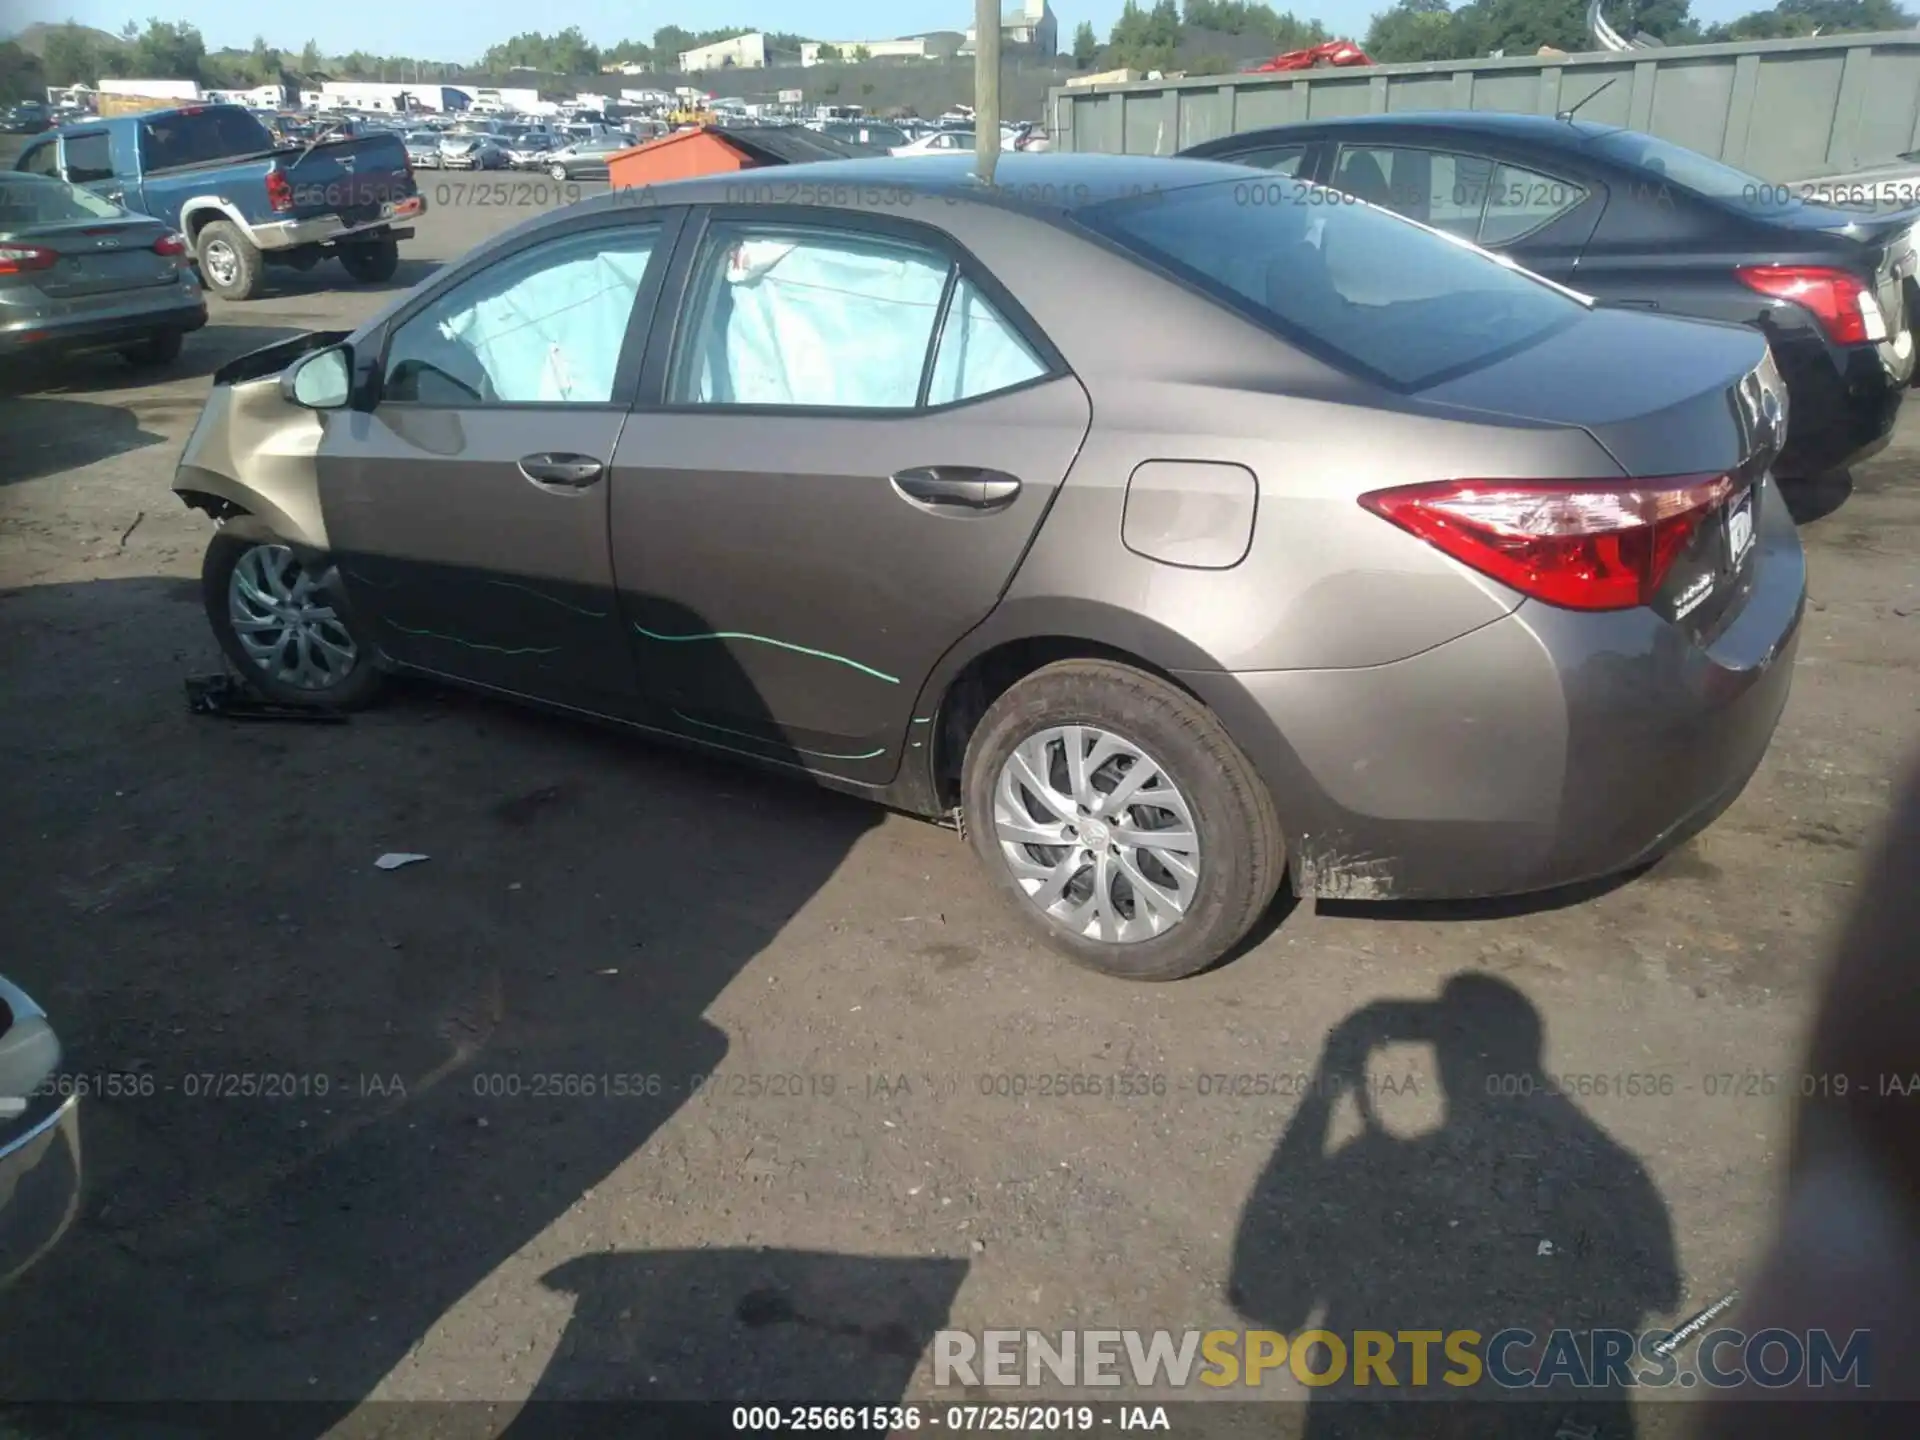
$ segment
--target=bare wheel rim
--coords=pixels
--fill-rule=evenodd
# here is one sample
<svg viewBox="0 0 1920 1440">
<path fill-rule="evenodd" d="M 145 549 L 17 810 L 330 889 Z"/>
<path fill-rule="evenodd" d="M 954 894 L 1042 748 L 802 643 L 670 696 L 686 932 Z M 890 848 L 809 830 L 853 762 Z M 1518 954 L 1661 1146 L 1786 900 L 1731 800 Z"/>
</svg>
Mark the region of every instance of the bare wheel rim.
<svg viewBox="0 0 1920 1440">
<path fill-rule="evenodd" d="M 237 255 L 227 242 L 216 238 L 208 243 L 200 257 L 202 264 L 215 284 L 223 287 L 232 285 L 237 278 L 239 268 Z"/>
<path fill-rule="evenodd" d="M 255 667 L 275 680 L 302 690 L 320 692 L 340 685 L 352 673 L 358 661 L 357 647 L 329 600 L 285 545 L 256 545 L 243 553 L 233 568 L 228 587 L 229 620 L 241 647 Z"/>
<path fill-rule="evenodd" d="M 1137 943 L 1167 933 L 1185 917 L 1197 892 L 1201 862 L 1198 832 L 1189 803 L 1163 766 L 1129 740 L 1096 726 L 1071 725 L 1048 728 L 1024 740 L 1002 765 L 993 790 L 993 832 L 1008 866 L 1028 901 L 1076 935 L 1113 944 Z"/>
</svg>

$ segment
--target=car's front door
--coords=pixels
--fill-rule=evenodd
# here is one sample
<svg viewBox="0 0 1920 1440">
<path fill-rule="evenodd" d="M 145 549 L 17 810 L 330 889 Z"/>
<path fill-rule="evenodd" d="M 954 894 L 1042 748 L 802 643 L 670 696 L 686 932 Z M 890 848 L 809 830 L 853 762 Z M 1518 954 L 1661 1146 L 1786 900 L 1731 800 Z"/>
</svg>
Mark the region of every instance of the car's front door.
<svg viewBox="0 0 1920 1440">
<path fill-rule="evenodd" d="M 925 226 L 850 216 L 844 222 L 717 211 L 693 252 L 672 350 L 657 332 L 643 391 L 662 402 L 633 416 L 614 453 L 612 535 L 617 576 L 643 688 L 674 727 L 710 742 L 876 784 L 891 779 L 906 746 L 929 739 L 912 701 L 939 657 L 995 607 L 1083 442 L 1092 416 L 1086 392 L 998 283 Z"/>
<path fill-rule="evenodd" d="M 350 604 L 371 623 L 388 654 L 419 668 L 546 699 L 618 711 L 634 698 L 632 659 L 615 603 L 608 543 L 608 468 L 629 409 L 677 215 L 628 211 L 596 217 L 527 241 L 431 292 L 379 337 L 377 397 L 371 407 L 330 413 L 320 451 L 319 471 L 324 517 Z"/>
</svg>

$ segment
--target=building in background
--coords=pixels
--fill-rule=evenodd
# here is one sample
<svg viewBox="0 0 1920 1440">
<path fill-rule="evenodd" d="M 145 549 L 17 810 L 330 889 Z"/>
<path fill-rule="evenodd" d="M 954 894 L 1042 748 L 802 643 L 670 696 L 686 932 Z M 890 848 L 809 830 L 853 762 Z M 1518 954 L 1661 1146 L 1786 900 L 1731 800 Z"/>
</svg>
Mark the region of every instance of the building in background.
<svg viewBox="0 0 1920 1440">
<path fill-rule="evenodd" d="M 1002 12 L 1002 44 L 1029 47 L 1048 58 L 1058 54 L 1057 20 L 1048 0 L 1024 0 L 1020 7 Z M 960 53 L 966 55 L 974 54 L 977 30 L 970 26 Z"/>
<path fill-rule="evenodd" d="M 810 67 L 823 63 L 819 53 L 825 49 L 842 61 L 850 61 L 856 58 L 856 52 L 864 50 L 868 59 L 926 59 L 930 53 L 924 36 L 889 40 L 806 42 L 800 48 L 800 64 Z"/>
<path fill-rule="evenodd" d="M 117 78 L 102 78 L 98 86 L 98 92 L 102 97 L 107 95 L 189 101 L 202 98 L 202 91 L 196 82 L 188 80 Z"/>
<path fill-rule="evenodd" d="M 473 108 L 474 95 L 466 89 L 434 83 L 404 83 L 327 81 L 317 91 L 302 90 L 302 104 L 314 109 L 402 113 L 409 110 L 424 110 L 438 112 L 461 112 Z"/>
<path fill-rule="evenodd" d="M 679 53 L 679 68 L 682 73 L 690 74 L 725 68 L 765 68 L 768 63 L 768 49 L 764 32 L 755 32 Z"/>
<path fill-rule="evenodd" d="M 265 84 L 247 89 L 207 90 L 205 97 L 213 102 L 239 105 L 257 109 L 281 109 L 289 103 L 291 88 L 278 84 Z"/>
</svg>

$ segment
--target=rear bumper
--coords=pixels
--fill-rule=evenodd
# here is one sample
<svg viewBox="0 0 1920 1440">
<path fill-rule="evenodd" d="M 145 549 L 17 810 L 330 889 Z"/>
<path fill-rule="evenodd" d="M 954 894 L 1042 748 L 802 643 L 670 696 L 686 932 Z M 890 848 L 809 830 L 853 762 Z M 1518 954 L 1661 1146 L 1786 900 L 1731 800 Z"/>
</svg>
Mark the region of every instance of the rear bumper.
<svg viewBox="0 0 1920 1440">
<path fill-rule="evenodd" d="M 140 294 L 111 307 L 65 314 L 41 312 L 13 320 L 0 308 L 0 356 L 117 348 L 162 332 L 191 332 L 207 325 L 208 313 L 204 295 L 196 284 L 154 288 L 156 293 Z"/>
<path fill-rule="evenodd" d="M 1774 344 L 1775 356 L 1789 395 L 1788 442 L 1775 467 L 1781 475 L 1812 478 L 1871 456 L 1890 442 L 1907 384 L 1889 373 L 1875 346 L 1834 347 L 1810 336 Z"/>
<path fill-rule="evenodd" d="M 1447 644 L 1394 664 L 1359 669 L 1241 674 L 1194 672 L 1180 676 L 1215 710 L 1268 782 L 1288 838 L 1294 886 L 1301 895 L 1353 900 L 1488 898 L 1559 888 L 1627 871 L 1703 830 L 1736 799 L 1764 756 L 1788 695 L 1805 597 L 1805 565 L 1797 533 L 1776 490 L 1769 486 L 1761 505 L 1752 592 L 1725 630 L 1704 647 L 1648 610 L 1583 615 L 1533 603 Z"/>
<path fill-rule="evenodd" d="M 393 228 L 425 213 L 428 205 L 424 196 L 415 195 L 393 203 L 393 212 L 359 224 L 350 224 L 337 213 L 255 225 L 250 235 L 257 248 L 270 251 L 307 245 L 332 243 L 351 238 L 372 239 L 380 232 L 392 232 L 378 238 L 406 238 L 412 231 L 397 231 Z"/>
</svg>

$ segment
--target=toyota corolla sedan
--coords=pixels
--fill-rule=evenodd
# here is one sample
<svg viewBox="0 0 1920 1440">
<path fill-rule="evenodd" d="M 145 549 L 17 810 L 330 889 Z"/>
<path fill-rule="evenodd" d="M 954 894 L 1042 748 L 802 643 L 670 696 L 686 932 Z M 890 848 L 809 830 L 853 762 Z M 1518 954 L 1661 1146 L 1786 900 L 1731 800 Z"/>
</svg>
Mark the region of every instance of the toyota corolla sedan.
<svg viewBox="0 0 1920 1440">
<path fill-rule="evenodd" d="M 956 827 L 1014 909 L 1073 958 L 1118 976 L 1167 980 L 1209 966 L 1237 946 L 1284 882 L 1301 895 L 1370 900 L 1507 895 L 1628 871 L 1712 821 L 1760 764 L 1787 695 L 1806 586 L 1800 540 L 1768 470 L 1790 424 L 1765 341 L 1743 326 L 1611 310 L 1416 222 L 1240 166 L 1111 156 L 1006 156 L 986 187 L 964 159 L 795 166 L 814 204 L 745 203 L 733 178 L 695 179 L 586 201 L 499 235 L 353 332 L 302 336 L 222 369 L 174 480 L 180 499 L 218 520 L 202 570 L 209 621 L 230 661 L 277 702 L 366 705 L 391 672 L 432 675 L 786 770 Z"/>
</svg>

